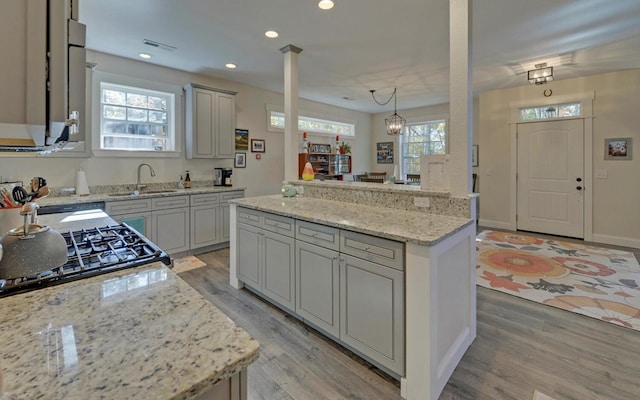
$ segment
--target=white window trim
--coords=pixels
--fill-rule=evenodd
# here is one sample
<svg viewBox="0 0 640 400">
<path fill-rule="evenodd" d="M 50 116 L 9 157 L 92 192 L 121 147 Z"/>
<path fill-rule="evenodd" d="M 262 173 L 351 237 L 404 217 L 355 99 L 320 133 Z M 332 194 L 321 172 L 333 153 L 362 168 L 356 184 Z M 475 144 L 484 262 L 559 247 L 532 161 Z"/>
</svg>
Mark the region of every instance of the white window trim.
<svg viewBox="0 0 640 400">
<path fill-rule="evenodd" d="M 182 154 L 182 144 L 184 135 L 183 112 L 183 87 L 162 83 L 149 81 L 137 78 L 109 73 L 100 71 L 93 72 L 92 90 L 91 95 L 92 97 L 91 128 L 92 136 L 92 152 L 97 157 L 128 157 L 163 158 L 180 157 Z M 170 93 L 174 94 L 175 144 L 175 149 L 172 151 L 136 151 L 108 150 L 100 149 L 100 145 L 101 101 L 100 102 L 101 90 L 100 85 L 102 81 L 114 84 Z"/>
<path fill-rule="evenodd" d="M 356 122 L 351 120 L 350 121 L 335 119 L 336 118 L 329 119 L 325 116 L 316 113 L 305 111 L 299 111 L 299 118 L 304 117 L 338 123 L 352 125 L 353 127 L 353 135 L 340 135 L 341 139 L 343 138 L 346 140 L 355 139 L 356 135 Z M 284 133 L 284 129 L 272 126 L 270 119 L 272 112 L 284 113 L 283 107 L 267 104 L 266 105 L 266 112 L 265 114 L 266 118 L 265 122 L 267 131 L 271 132 Z M 337 135 L 334 133 L 320 132 L 308 130 L 304 130 L 310 135 L 320 137 L 331 137 Z M 299 130 L 300 134 L 303 130 Z"/>
<path fill-rule="evenodd" d="M 450 135 L 449 130 L 450 130 L 449 119 L 449 114 L 437 114 L 435 115 L 430 115 L 426 117 L 407 117 L 406 120 L 405 127 L 411 125 L 415 125 L 431 123 L 431 122 L 436 121 L 445 120 L 445 154 L 449 154 Z M 404 131 L 403 134 L 399 135 L 397 143 L 398 147 L 398 161 L 399 171 L 401 175 L 406 175 L 407 173 L 404 169 L 404 162 L 403 143 Z"/>
</svg>

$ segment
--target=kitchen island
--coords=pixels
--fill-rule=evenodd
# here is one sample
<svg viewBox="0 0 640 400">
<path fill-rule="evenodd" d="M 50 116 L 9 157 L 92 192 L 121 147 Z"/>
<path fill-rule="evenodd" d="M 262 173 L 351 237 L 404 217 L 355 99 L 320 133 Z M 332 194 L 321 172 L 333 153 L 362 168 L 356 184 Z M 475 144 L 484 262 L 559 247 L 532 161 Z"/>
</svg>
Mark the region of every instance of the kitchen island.
<svg viewBox="0 0 640 400">
<path fill-rule="evenodd" d="M 375 206 L 303 196 L 288 198 L 275 195 L 233 200 L 231 205 L 230 284 L 237 289 L 247 285 L 285 310 L 299 317 L 329 336 L 400 379 L 402 396 L 409 400 L 437 399 L 459 361 L 476 336 L 475 223 L 471 219 Z M 323 286 L 321 281 L 304 282 L 301 273 L 311 274 L 315 278 L 328 276 L 334 282 L 326 296 L 320 295 L 314 286 Z M 283 269 L 282 265 L 291 265 L 290 272 L 279 273 L 296 289 L 286 288 L 281 279 L 270 287 L 269 274 Z M 327 307 L 315 307 L 300 301 L 310 287 L 315 301 L 325 302 Z M 244 274 L 239 269 L 246 269 L 247 262 L 257 258 L 258 269 Z M 304 260 L 321 260 L 326 253 L 328 264 L 317 263 L 309 269 Z M 315 265 L 331 270 L 333 262 L 333 271 L 321 276 Z M 258 251 L 253 254 L 253 237 L 257 237 Z M 373 265 L 383 258 L 387 259 L 387 265 Z M 375 336 L 380 330 L 388 333 L 385 337 Z M 387 301 L 379 301 L 384 293 L 388 294 Z M 376 286 L 367 290 L 366 281 Z M 394 295 L 404 293 L 399 302 Z M 353 276 L 363 278 L 354 284 Z M 369 303 L 381 306 L 368 309 Z M 268 266 L 271 261 L 274 267 L 270 273 Z M 314 253 L 306 259 L 304 253 Z M 340 297 L 331 299 L 337 291 Z M 323 313 L 326 318 L 314 318 Z M 330 319 L 334 325 L 324 323 Z M 275 244 L 269 255 L 271 243 Z"/>
<path fill-rule="evenodd" d="M 164 265 L 156 263 L 118 271 L 0 298 L 0 373 L 0 398 L 14 399 L 52 398 L 57 399 L 246 399 L 246 368 L 259 357 L 259 344 L 225 315 Z M 84 213 L 40 216 L 42 222 L 60 230 L 99 226 L 115 222 L 102 212 Z"/>
</svg>

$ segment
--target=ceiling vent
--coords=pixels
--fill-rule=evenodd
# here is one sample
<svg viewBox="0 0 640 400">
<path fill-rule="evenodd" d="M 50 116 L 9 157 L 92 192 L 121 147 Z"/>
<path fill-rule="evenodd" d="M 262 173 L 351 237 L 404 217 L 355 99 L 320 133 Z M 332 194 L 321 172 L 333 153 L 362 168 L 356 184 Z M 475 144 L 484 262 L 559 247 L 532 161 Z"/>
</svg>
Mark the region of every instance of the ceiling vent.
<svg viewBox="0 0 640 400">
<path fill-rule="evenodd" d="M 158 48 L 169 51 L 173 51 L 176 50 L 176 47 L 165 44 L 147 39 L 144 39 L 142 44 L 147 45 L 156 48 Z"/>
</svg>

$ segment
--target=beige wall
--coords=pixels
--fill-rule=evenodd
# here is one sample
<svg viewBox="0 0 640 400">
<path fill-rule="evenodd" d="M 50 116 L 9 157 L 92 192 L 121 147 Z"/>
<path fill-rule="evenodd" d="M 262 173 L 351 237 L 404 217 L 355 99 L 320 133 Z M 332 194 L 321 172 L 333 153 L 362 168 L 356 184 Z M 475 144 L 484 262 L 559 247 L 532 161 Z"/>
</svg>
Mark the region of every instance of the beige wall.
<svg viewBox="0 0 640 400">
<path fill-rule="evenodd" d="M 510 177 L 512 164 L 509 103 L 547 101 L 542 92 L 549 88 L 553 93 L 551 97 L 579 96 L 583 93 L 594 92 L 592 153 L 584 156 L 591 157 L 593 185 L 584 193 L 592 196 L 592 210 L 586 210 L 591 215 L 593 240 L 598 242 L 640 247 L 640 210 L 637 206 L 640 198 L 640 71 L 638 69 L 572 79 L 554 81 L 544 86 L 529 85 L 484 93 L 480 95 L 479 114 L 479 144 L 480 220 L 480 225 L 509 228 L 513 221 L 510 203 L 515 192 Z M 633 161 L 616 161 L 604 160 L 604 138 L 633 137 Z M 596 170 L 607 171 L 608 179 L 594 179 Z"/>
<path fill-rule="evenodd" d="M 257 160 L 254 153 L 247 151 L 247 168 L 234 169 L 233 178 L 234 186 L 245 187 L 247 196 L 279 193 L 284 175 L 283 156 L 284 142 L 284 133 L 268 132 L 266 126 L 266 104 L 283 107 L 284 99 L 282 94 L 255 88 L 234 82 L 206 77 L 142 62 L 89 51 L 87 60 L 98 63 L 97 70 L 122 75 L 180 86 L 193 82 L 212 87 L 239 92 L 236 96 L 236 124 L 238 128 L 248 129 L 250 138 L 265 139 L 266 152 L 262 154 L 261 160 Z M 81 168 L 85 169 L 89 185 L 134 184 L 136 180 L 136 168 L 142 161 L 151 164 L 157 173 L 157 177 L 149 178 L 147 170 L 143 171 L 143 182 L 176 182 L 186 169 L 190 170 L 192 179 L 212 179 L 213 169 L 217 167 L 233 167 L 233 160 L 189 160 L 185 158 L 184 153 L 178 158 L 106 158 L 102 157 L 80 158 L 18 157 L 0 157 L 0 176 L 4 179 L 14 179 L 27 181 L 34 176 L 44 176 L 51 187 L 73 187 L 75 183 L 75 170 Z M 351 141 L 354 169 L 365 169 L 370 163 L 368 152 L 360 150 L 370 147 L 370 114 L 348 110 L 302 99 L 299 104 L 300 112 L 307 111 L 315 115 L 355 123 L 357 138 Z M 334 137 L 312 136 L 311 142 L 334 143 Z"/>
<path fill-rule="evenodd" d="M 384 120 L 392 114 L 392 112 L 383 112 L 372 115 L 372 140 L 370 149 L 371 155 L 371 163 L 366 171 L 375 171 L 386 172 L 389 176 L 393 173 L 395 163 L 399 163 L 400 150 L 398 146 L 398 138 L 387 134 Z M 439 119 L 446 119 L 450 125 L 449 116 L 449 103 L 437 105 L 403 110 L 398 110 L 398 114 L 407 120 L 407 123 L 411 123 L 422 122 Z M 394 164 L 377 164 L 376 156 L 376 142 L 389 142 L 394 141 Z M 478 136 L 478 117 L 479 111 L 477 98 L 473 103 L 473 135 L 475 144 Z"/>
</svg>

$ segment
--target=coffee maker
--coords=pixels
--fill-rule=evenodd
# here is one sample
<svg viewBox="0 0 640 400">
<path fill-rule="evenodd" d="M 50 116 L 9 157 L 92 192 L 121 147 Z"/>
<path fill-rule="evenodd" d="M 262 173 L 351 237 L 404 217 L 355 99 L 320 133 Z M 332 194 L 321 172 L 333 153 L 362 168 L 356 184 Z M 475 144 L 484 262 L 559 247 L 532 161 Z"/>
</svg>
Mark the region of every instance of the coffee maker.
<svg viewBox="0 0 640 400">
<path fill-rule="evenodd" d="M 224 182 L 223 175 L 223 168 L 215 168 L 214 171 L 214 186 L 223 186 Z"/>
<path fill-rule="evenodd" d="M 222 168 L 222 185 L 225 186 L 232 186 L 232 182 L 231 177 L 233 172 L 231 168 Z"/>
</svg>

